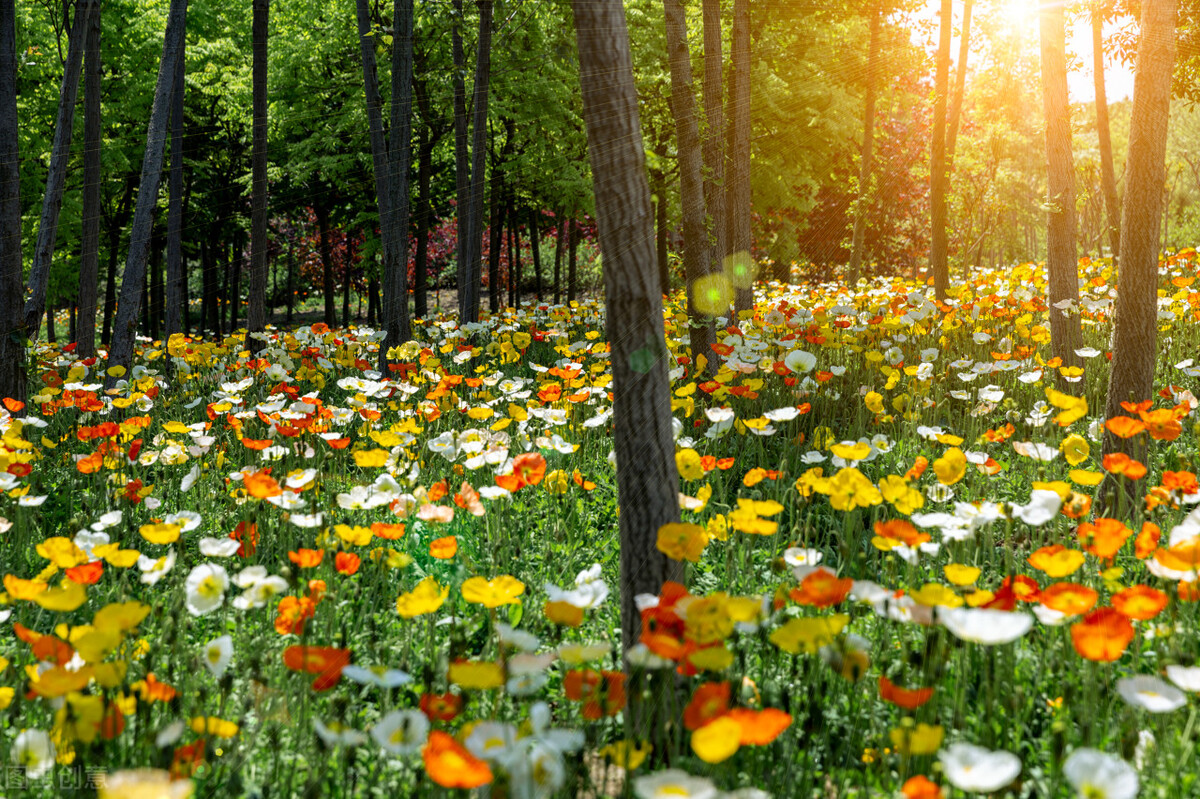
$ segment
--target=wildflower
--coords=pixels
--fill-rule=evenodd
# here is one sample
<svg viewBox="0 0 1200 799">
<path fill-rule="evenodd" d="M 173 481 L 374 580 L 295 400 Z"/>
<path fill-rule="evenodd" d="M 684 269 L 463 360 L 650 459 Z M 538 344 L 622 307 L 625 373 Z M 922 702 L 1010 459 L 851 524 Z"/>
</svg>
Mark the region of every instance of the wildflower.
<svg viewBox="0 0 1200 799">
<path fill-rule="evenodd" d="M 1113 558 L 1133 533 L 1121 520 L 1109 518 L 1098 518 L 1093 522 L 1080 524 L 1077 531 L 1078 538 L 1088 552 L 1101 559 L 1108 560 Z"/>
<path fill-rule="evenodd" d="M 498 663 L 462 660 L 449 664 L 448 677 L 449 682 L 466 690 L 488 690 L 500 687 L 504 684 L 504 674 L 503 669 Z"/>
<path fill-rule="evenodd" d="M 944 736 L 944 729 L 939 725 L 930 725 L 923 723 L 913 725 L 910 719 L 905 718 L 900 726 L 889 731 L 889 738 L 895 750 L 907 756 L 915 756 L 932 754 L 939 749 Z"/>
<path fill-rule="evenodd" d="M 1067 616 L 1082 615 L 1092 609 L 1098 599 L 1097 592 L 1085 586 L 1068 582 L 1061 582 L 1050 586 L 1040 593 L 1040 598 L 1042 605 Z"/>
<path fill-rule="evenodd" d="M 291 646 L 283 651 L 283 662 L 289 669 L 318 675 L 312 685 L 314 691 L 323 691 L 332 688 L 341 678 L 342 669 L 350 663 L 350 650 L 330 647 Z"/>
<path fill-rule="evenodd" d="M 393 710 L 380 719 L 370 731 L 372 737 L 389 755 L 404 756 L 415 754 L 425 745 L 429 734 L 430 724 L 424 713 L 416 710 Z"/>
<path fill-rule="evenodd" d="M 55 764 L 56 748 L 49 734 L 41 730 L 27 729 L 20 732 L 12 744 L 11 759 L 14 765 L 24 769 L 24 776 L 30 779 L 38 779 L 50 771 Z"/>
<path fill-rule="evenodd" d="M 657 536 L 657 549 L 674 560 L 687 560 L 693 562 L 698 562 L 708 542 L 708 537 L 705 529 L 696 524 L 670 523 L 659 528 Z"/>
<path fill-rule="evenodd" d="M 1117 680 L 1117 691 L 1128 704 L 1155 713 L 1170 713 L 1187 704 L 1186 696 L 1182 691 L 1157 677 L 1148 675 L 1138 675 Z"/>
<path fill-rule="evenodd" d="M 933 696 L 935 689 L 931 687 L 909 690 L 897 686 L 884 675 L 880 675 L 879 682 L 879 689 L 880 697 L 886 701 L 905 709 L 915 709 L 927 703 Z"/>
<path fill-rule="evenodd" d="M 449 594 L 449 588 L 442 588 L 433 576 L 428 576 L 417 585 L 412 592 L 402 593 L 397 600 L 397 611 L 403 618 L 413 618 L 435 612 L 443 605 Z"/>
<path fill-rule="evenodd" d="M 775 646 L 791 654 L 797 654 L 802 651 L 812 654 L 816 653 L 820 647 L 833 641 L 841 632 L 849 621 L 849 616 L 842 614 L 837 614 L 827 617 L 793 618 L 770 634 L 769 639 Z"/>
<path fill-rule="evenodd" d="M 679 769 L 668 769 L 643 776 L 635 778 L 633 782 L 634 794 L 640 799 L 716 799 L 721 794 L 711 781 L 702 777 L 694 777 Z"/>
<path fill-rule="evenodd" d="M 710 764 L 720 763 L 732 756 L 740 748 L 741 725 L 733 719 L 720 717 L 693 731 L 690 740 L 692 751 L 703 761 Z"/>
<path fill-rule="evenodd" d="M 906 799 L 942 799 L 944 793 L 942 789 L 923 775 L 916 775 L 906 780 L 902 787 L 901 792 Z"/>
<path fill-rule="evenodd" d="M 1135 585 L 1122 590 L 1112 596 L 1111 603 L 1114 609 L 1131 619 L 1145 621 L 1155 618 L 1166 606 L 1168 602 L 1168 596 L 1163 592 L 1145 585 Z"/>
<path fill-rule="evenodd" d="M 202 661 L 206 667 L 215 678 L 220 679 L 225 672 L 232 658 L 233 652 L 232 638 L 228 635 L 224 635 L 210 641 L 204 646 L 202 653 Z"/>
<path fill-rule="evenodd" d="M 1068 576 L 1075 572 L 1083 565 L 1085 558 L 1084 554 L 1077 550 L 1068 549 L 1061 544 L 1055 544 L 1042 547 L 1032 553 L 1027 560 L 1030 565 L 1053 578 L 1060 578 Z"/>
<path fill-rule="evenodd" d="M 223 603 L 225 590 L 229 587 L 229 579 L 226 570 L 217 564 L 205 563 L 193 568 L 185 582 L 187 610 L 194 616 L 206 615 L 219 608 Z"/>
<path fill-rule="evenodd" d="M 985 645 L 996 645 L 1009 643 L 1023 636 L 1032 627 L 1033 619 L 1027 614 L 980 608 L 956 608 L 939 608 L 938 619 L 950 632 L 960 639 Z"/>
<path fill-rule="evenodd" d="M 677 469 L 681 478 L 687 481 L 702 479 L 705 473 L 700 456 L 694 449 L 686 448 L 676 453 L 675 458 Z"/>
<path fill-rule="evenodd" d="M 472 577 L 463 583 L 461 590 L 464 600 L 474 604 L 480 604 L 487 608 L 492 609 L 505 605 L 514 604 L 520 604 L 519 596 L 524 593 L 525 585 L 510 575 L 501 575 L 491 580 L 487 580 L 481 577 Z"/>
<path fill-rule="evenodd" d="M 1013 782 L 1021 773 L 1021 762 L 1017 756 L 1005 751 L 993 751 L 966 743 L 955 743 L 940 754 L 939 759 L 947 780 L 953 785 L 963 791 L 986 794 L 996 792 Z"/>
<path fill-rule="evenodd" d="M 1102 662 L 1116 661 L 1123 653 L 1134 636 L 1134 629 L 1128 618 L 1113 608 L 1105 607 L 1091 612 L 1083 620 L 1072 625 L 1071 630 L 1072 643 L 1077 653 L 1085 659 Z"/>
<path fill-rule="evenodd" d="M 933 466 L 934 471 L 941 483 L 947 485 L 953 485 L 962 479 L 965 474 L 967 463 L 964 453 L 957 447 L 951 447 L 939 458 L 934 461 Z"/>
<path fill-rule="evenodd" d="M 1063 764 L 1063 774 L 1076 790 L 1080 799 L 1136 799 L 1139 787 L 1138 772 L 1129 764 L 1117 757 L 1089 748 L 1075 749 Z"/>
<path fill-rule="evenodd" d="M 469 789 L 475 788 L 491 783 L 493 776 L 490 766 L 473 755 L 461 745 L 450 735 L 441 731 L 432 731 L 422 750 L 422 755 L 426 772 L 435 783 L 446 788 Z"/>
</svg>

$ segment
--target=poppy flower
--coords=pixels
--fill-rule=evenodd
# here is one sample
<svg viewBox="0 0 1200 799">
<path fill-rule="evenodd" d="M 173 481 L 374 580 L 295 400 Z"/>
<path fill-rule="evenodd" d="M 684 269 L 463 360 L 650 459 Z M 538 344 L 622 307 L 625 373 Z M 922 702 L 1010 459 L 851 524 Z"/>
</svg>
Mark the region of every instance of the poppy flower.
<svg viewBox="0 0 1200 799">
<path fill-rule="evenodd" d="M 281 496 L 283 492 L 279 483 L 265 471 L 258 472 L 246 475 L 243 479 L 243 484 L 248 494 L 252 497 L 260 499 L 266 499 Z"/>
<path fill-rule="evenodd" d="M 1090 613 L 1082 620 L 1072 625 L 1071 630 L 1072 643 L 1077 653 L 1083 658 L 1099 662 L 1111 662 L 1119 659 L 1134 636 L 1134 629 L 1129 619 L 1114 608 L 1104 607 Z"/>
<path fill-rule="evenodd" d="M 335 567 L 336 571 L 344 575 L 349 576 L 355 574 L 359 569 L 361 562 L 361 558 L 357 554 L 345 552 L 338 552 L 335 557 Z"/>
<path fill-rule="evenodd" d="M 729 708 L 730 687 L 729 682 L 722 682 L 706 683 L 697 688 L 688 704 L 684 709 L 683 718 L 684 726 L 689 730 L 696 730 L 728 712 Z"/>
<path fill-rule="evenodd" d="M 419 703 L 420 710 L 432 721 L 452 721 L 462 710 L 462 698 L 459 694 L 448 693 L 436 694 L 426 693 L 421 695 Z"/>
<path fill-rule="evenodd" d="M 853 586 L 853 580 L 839 578 L 832 572 L 823 568 L 818 568 L 805 577 L 798 588 L 793 589 L 789 595 L 798 604 L 824 608 L 838 604 L 845 600 Z"/>
<path fill-rule="evenodd" d="M 880 697 L 886 701 L 904 709 L 915 709 L 927 703 L 933 696 L 935 689 L 931 687 L 916 689 L 904 689 L 894 684 L 885 675 L 880 675 L 879 682 Z"/>
<path fill-rule="evenodd" d="M 297 645 L 286 648 L 283 653 L 283 662 L 289 669 L 318 675 L 312 685 L 314 691 L 322 691 L 330 689 L 340 680 L 342 670 L 350 661 L 350 650 L 332 647 L 314 647 Z"/>
<path fill-rule="evenodd" d="M 1134 585 L 1120 591 L 1112 596 L 1111 603 L 1113 608 L 1130 619 L 1145 621 L 1155 618 L 1167 605 L 1169 598 L 1165 593 L 1157 589 L 1144 585 Z"/>
<path fill-rule="evenodd" d="M 1052 578 L 1059 578 L 1071 575 L 1083 565 L 1085 558 L 1084 554 L 1077 550 L 1068 549 L 1061 544 L 1054 544 L 1039 548 L 1032 553 L 1027 560 L 1030 565 Z"/>
<path fill-rule="evenodd" d="M 429 543 L 429 552 L 431 556 L 438 559 L 447 560 L 454 558 L 458 550 L 458 544 L 456 536 L 446 536 L 435 539 Z"/>
<path fill-rule="evenodd" d="M 1131 458 L 1124 453 L 1116 452 L 1104 456 L 1102 463 L 1104 469 L 1112 474 L 1122 475 L 1131 480 L 1137 481 L 1146 475 L 1147 471 L 1146 467 L 1138 461 Z"/>
<path fill-rule="evenodd" d="M 1105 427 L 1109 432 L 1118 437 L 1124 439 L 1130 438 L 1144 432 L 1146 428 L 1144 423 L 1137 419 L 1126 416 L 1119 416 L 1105 421 Z"/>
<path fill-rule="evenodd" d="M 310 549 L 302 548 L 297 551 L 290 551 L 288 554 L 289 560 L 301 569 L 312 568 L 319 566 L 323 559 L 324 553 L 324 549 Z"/>
<path fill-rule="evenodd" d="M 1100 517 L 1090 523 L 1086 522 L 1080 525 L 1077 530 L 1077 535 L 1081 543 L 1087 551 L 1099 558 L 1109 560 L 1113 558 L 1132 534 L 1132 530 L 1118 519 Z"/>
<path fill-rule="evenodd" d="M 444 788 L 459 789 L 473 789 L 489 784 L 493 779 L 493 775 L 488 764 L 477 758 L 447 733 L 436 730 L 430 733 L 429 738 L 422 751 L 422 756 L 427 775 L 436 783 Z"/>
</svg>

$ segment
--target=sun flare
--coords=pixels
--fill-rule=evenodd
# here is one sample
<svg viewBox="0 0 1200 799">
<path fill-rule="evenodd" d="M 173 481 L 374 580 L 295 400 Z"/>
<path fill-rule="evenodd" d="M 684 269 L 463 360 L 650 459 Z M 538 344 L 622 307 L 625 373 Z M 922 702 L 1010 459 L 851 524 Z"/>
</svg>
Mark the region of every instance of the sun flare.
<svg viewBox="0 0 1200 799">
<path fill-rule="evenodd" d="M 1014 30 L 1027 28 L 1037 23 L 1039 7 L 1038 0 L 998 0 L 998 11 L 1007 26 Z"/>
</svg>

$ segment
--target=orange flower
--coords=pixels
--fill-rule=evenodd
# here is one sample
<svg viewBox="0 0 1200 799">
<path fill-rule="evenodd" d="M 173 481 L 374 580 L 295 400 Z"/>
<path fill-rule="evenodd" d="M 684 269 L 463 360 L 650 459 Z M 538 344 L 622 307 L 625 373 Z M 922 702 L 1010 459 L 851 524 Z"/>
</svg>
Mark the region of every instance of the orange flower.
<svg viewBox="0 0 1200 799">
<path fill-rule="evenodd" d="M 1092 609 L 1099 597 L 1098 593 L 1092 589 L 1079 584 L 1068 582 L 1060 582 L 1050 586 L 1041 592 L 1041 601 L 1043 605 L 1066 615 L 1082 615 Z"/>
<path fill-rule="evenodd" d="M 447 692 L 442 694 L 422 694 L 419 703 L 420 710 L 432 721 L 452 721 L 462 710 L 462 699 L 460 695 Z"/>
<path fill-rule="evenodd" d="M 905 480 L 910 481 L 916 480 L 920 478 L 928 467 L 929 462 L 927 458 L 923 456 L 919 456 L 915 459 L 913 467 L 905 473 Z"/>
<path fill-rule="evenodd" d="M 738 745 L 766 745 L 771 743 L 791 725 L 792 719 L 791 715 L 781 710 L 770 708 L 755 710 L 747 708 L 736 708 L 727 713 L 727 717 L 737 722 L 741 728 L 741 736 Z"/>
<path fill-rule="evenodd" d="M 241 557 L 247 557 L 255 554 L 257 545 L 259 538 L 256 524 L 243 521 L 239 523 L 229 535 L 230 538 L 239 542 L 240 544 L 236 554 Z"/>
<path fill-rule="evenodd" d="M 1184 494 L 1191 494 L 1200 492 L 1200 485 L 1195 474 L 1189 471 L 1164 471 L 1162 478 L 1162 487 L 1170 491 L 1178 491 Z"/>
<path fill-rule="evenodd" d="M 361 559 L 357 554 L 345 552 L 338 552 L 335 557 L 335 568 L 337 572 L 349 576 L 355 574 L 358 570 L 361 564 Z"/>
<path fill-rule="evenodd" d="M 290 551 L 288 554 L 289 560 L 300 568 L 304 569 L 319 566 L 323 559 L 324 549 L 310 549 L 302 548 L 297 551 Z"/>
<path fill-rule="evenodd" d="M 799 587 L 792 590 L 789 595 L 798 604 L 825 608 L 842 602 L 849 593 L 853 586 L 853 580 L 839 578 L 831 572 L 823 568 L 819 568 L 807 575 L 801 583 Z"/>
<path fill-rule="evenodd" d="M 1130 619 L 1145 621 L 1155 618 L 1166 606 L 1168 602 L 1168 596 L 1160 590 L 1144 585 L 1139 584 L 1124 589 L 1112 596 L 1111 601 L 1113 608 Z"/>
<path fill-rule="evenodd" d="M 686 729 L 694 731 L 728 712 L 729 708 L 730 687 L 729 683 L 724 681 L 706 683 L 697 688 L 683 713 L 683 721 Z"/>
<path fill-rule="evenodd" d="M 242 438 L 241 442 L 246 448 L 257 451 L 264 450 L 272 444 L 271 439 L 259 440 L 247 438 Z"/>
<path fill-rule="evenodd" d="M 907 519 L 894 519 L 889 521 L 877 521 L 874 525 L 875 534 L 883 538 L 899 541 L 910 548 L 914 548 L 931 540 L 931 535 L 919 532 Z"/>
<path fill-rule="evenodd" d="M 909 690 L 895 685 L 885 676 L 881 675 L 879 679 L 879 690 L 881 698 L 899 707 L 907 709 L 915 709 L 927 703 L 933 696 L 935 689 L 931 687 Z"/>
<path fill-rule="evenodd" d="M 281 635 L 294 633 L 298 635 L 302 633 L 307 620 L 315 614 L 316 602 L 308 597 L 296 597 L 288 596 L 281 599 L 277 608 L 277 615 L 274 625 L 277 632 Z"/>
<path fill-rule="evenodd" d="M 568 627 L 577 627 L 583 622 L 584 610 L 568 602 L 560 601 L 558 602 L 545 602 L 544 607 L 544 614 L 552 623 Z"/>
<path fill-rule="evenodd" d="M 1061 544 L 1054 544 L 1039 548 L 1030 555 L 1027 560 L 1030 565 L 1053 578 L 1065 577 L 1077 571 L 1084 562 L 1084 555 L 1077 550 L 1068 549 Z"/>
<path fill-rule="evenodd" d="M 625 706 L 626 696 L 624 685 L 625 675 L 621 672 L 585 670 L 572 670 L 567 673 L 564 679 L 564 692 L 568 699 L 584 702 L 582 715 L 585 719 L 597 720 L 607 716 L 614 716 Z"/>
<path fill-rule="evenodd" d="M 374 535 L 387 540 L 396 540 L 402 537 L 405 532 L 405 525 L 402 523 L 388 523 L 376 522 L 369 527 Z"/>
<path fill-rule="evenodd" d="M 1140 402 L 1134 402 L 1122 401 L 1120 404 L 1123 409 L 1130 413 L 1138 413 L 1149 410 L 1153 404 L 1153 400 L 1144 400 Z"/>
<path fill-rule="evenodd" d="M 1180 581 L 1177 585 L 1177 592 L 1181 601 L 1192 602 L 1200 600 L 1200 581 Z"/>
<path fill-rule="evenodd" d="M 1113 474 L 1120 474 L 1131 480 L 1140 480 L 1148 472 L 1143 464 L 1123 453 L 1118 452 L 1105 455 L 1102 464 L 1104 469 Z"/>
<path fill-rule="evenodd" d="M 1105 426 L 1109 432 L 1123 439 L 1127 439 L 1139 434 L 1146 430 L 1146 425 L 1142 422 L 1129 416 L 1118 416 L 1106 421 Z"/>
<path fill-rule="evenodd" d="M 347 448 L 351 442 L 351 439 L 347 437 L 342 438 L 324 439 L 331 448 L 335 450 L 343 450 Z"/>
<path fill-rule="evenodd" d="M 297 646 L 287 647 L 283 653 L 283 662 L 289 669 L 318 675 L 312 685 L 314 691 L 321 691 L 330 689 L 340 680 L 342 671 L 350 662 L 350 650 L 333 647 Z"/>
<path fill-rule="evenodd" d="M 1118 611 L 1110 607 L 1104 607 L 1092 612 L 1081 621 L 1072 625 L 1071 630 L 1072 643 L 1077 653 L 1085 659 L 1101 662 L 1111 662 L 1119 659 L 1134 636 L 1134 629 L 1129 619 Z"/>
<path fill-rule="evenodd" d="M 1096 518 L 1095 523 L 1084 523 L 1078 526 L 1077 534 L 1080 541 L 1086 550 L 1099 558 L 1108 560 L 1113 558 L 1132 534 L 1132 530 L 1118 519 L 1106 518 Z"/>
<path fill-rule="evenodd" d="M 430 486 L 427 495 L 428 502 L 436 502 L 447 495 L 448 489 L 446 481 L 442 480 Z"/>
<path fill-rule="evenodd" d="M 906 799 L 942 799 L 943 795 L 942 789 L 923 775 L 917 775 L 908 779 L 902 787 L 901 791 Z"/>
<path fill-rule="evenodd" d="M 431 541 L 429 547 L 429 552 L 432 557 L 445 560 L 454 558 L 458 550 L 458 544 L 456 536 L 446 536 Z"/>
<path fill-rule="evenodd" d="M 97 451 L 77 461 L 75 465 L 77 470 L 82 474 L 92 474 L 96 472 L 101 468 L 103 461 L 103 457 L 100 451 Z"/>
<path fill-rule="evenodd" d="M 1155 551 L 1161 538 L 1161 529 L 1156 525 L 1150 522 L 1144 522 L 1142 527 L 1135 541 L 1135 555 L 1140 560 L 1145 560 Z"/>
<path fill-rule="evenodd" d="M 265 471 L 246 475 L 243 480 L 246 491 L 251 497 L 262 499 L 279 496 L 283 493 L 279 483 Z"/>
<path fill-rule="evenodd" d="M 135 683 L 131 686 L 139 691 L 143 701 L 169 701 L 175 697 L 177 692 L 173 687 L 158 680 L 153 673 L 148 673 L 144 680 Z"/>
<path fill-rule="evenodd" d="M 103 573 L 103 562 L 98 560 L 66 569 L 64 573 L 66 577 L 76 583 L 83 585 L 92 585 L 97 583 L 100 579 Z"/>
<path fill-rule="evenodd" d="M 1010 594 L 1018 601 L 1034 603 L 1041 601 L 1039 584 L 1033 579 L 1025 575 L 1007 576 L 997 591 L 997 595 Z"/>
<path fill-rule="evenodd" d="M 431 733 L 422 753 L 425 769 L 431 780 L 444 788 L 459 789 L 471 789 L 492 783 L 493 775 L 489 766 L 483 761 L 477 758 L 461 745 L 449 734 L 436 729 Z"/>
<path fill-rule="evenodd" d="M 1160 409 L 1151 411 L 1141 411 L 1139 415 L 1148 433 L 1156 440 L 1174 441 L 1182 432 L 1182 427 L 1175 414 L 1174 409 Z"/>
</svg>

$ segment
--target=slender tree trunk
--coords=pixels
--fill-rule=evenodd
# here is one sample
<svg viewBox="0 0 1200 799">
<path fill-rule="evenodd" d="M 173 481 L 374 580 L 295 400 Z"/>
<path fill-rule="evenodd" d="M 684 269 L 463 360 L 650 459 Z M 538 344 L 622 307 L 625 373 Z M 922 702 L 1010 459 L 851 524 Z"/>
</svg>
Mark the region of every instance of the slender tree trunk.
<svg viewBox="0 0 1200 799">
<path fill-rule="evenodd" d="M 414 316 L 418 319 L 425 319 L 428 315 L 428 244 L 432 212 L 430 197 L 432 170 L 432 154 L 431 137 L 427 126 L 422 126 L 418 149 L 418 179 L 416 215 L 417 229 L 414 275 Z"/>
<path fill-rule="evenodd" d="M 656 230 L 656 260 L 661 291 L 663 295 L 668 295 L 670 291 L 668 240 L 669 231 L 668 212 L 666 195 L 667 187 L 665 170 L 655 170 L 650 174 L 654 181 L 652 187 L 654 199 Z M 730 232 L 728 236 L 732 236 L 733 225 L 729 224 Z"/>
<path fill-rule="evenodd" d="M 1102 188 L 1107 218 L 1107 225 L 1113 258 L 1119 257 L 1121 236 L 1121 207 L 1117 191 L 1110 130 L 1110 125 L 1105 80 L 1103 34 L 1103 12 L 1100 0 L 1092 0 L 1091 17 L 1094 57 L 1093 62 L 1096 120 L 1102 172 Z"/>
<path fill-rule="evenodd" d="M 1175 61 L 1178 0 L 1158 0 L 1142 4 L 1127 163 L 1127 183 L 1122 215 L 1120 260 L 1112 342 L 1113 357 L 1107 396 L 1106 419 L 1125 414 L 1121 402 L 1152 399 L 1156 357 L 1159 221 L 1162 210 L 1162 190 L 1166 176 L 1165 162 L 1172 75 Z M 1144 435 L 1122 440 L 1106 430 L 1103 447 L 1104 455 L 1121 450 L 1144 462 L 1147 449 Z M 1112 482 L 1100 488 L 1107 505 L 1116 504 Z M 1126 481 L 1132 512 L 1137 510 L 1136 498 L 1141 495 L 1130 481 Z"/>
<path fill-rule="evenodd" d="M 409 188 L 408 181 L 411 155 L 413 80 L 413 0 L 393 0 L 393 53 L 391 83 L 391 122 L 387 188 L 391 195 L 389 206 L 392 214 L 385 220 L 381 217 L 381 227 L 392 243 L 384 249 L 382 288 L 383 328 L 386 332 L 385 340 L 380 344 L 378 364 L 381 371 L 387 372 L 389 350 L 411 339 L 407 284 L 410 216 Z"/>
<path fill-rule="evenodd" d="M 182 58 L 188 0 L 171 0 L 170 8 L 150 120 L 129 250 L 122 283 L 121 298 L 108 361 L 111 366 L 121 366 L 128 370 L 131 366 L 137 323 L 137 312 L 147 260 L 153 214 L 156 204 L 161 173 L 171 90 L 174 79 L 177 59 Z M 114 386 L 118 378 L 110 374 L 107 383 L 109 388 Z"/>
<path fill-rule="evenodd" d="M 729 255 L 726 211 L 726 162 L 725 121 L 723 103 L 723 65 L 721 0 L 703 0 L 702 10 L 704 60 L 703 89 L 706 127 L 702 150 L 704 169 L 704 200 L 708 217 L 710 273 L 723 271 L 726 256 Z"/>
<path fill-rule="evenodd" d="M 336 307 L 335 284 L 329 238 L 329 223 L 328 210 L 323 203 L 317 205 L 315 209 L 318 226 L 319 250 L 323 272 L 324 320 L 325 324 L 332 328 L 336 325 Z"/>
<path fill-rule="evenodd" d="M 535 287 L 537 302 L 541 302 L 543 298 L 543 283 L 540 248 L 541 233 L 540 226 L 540 213 L 531 206 L 529 214 L 529 232 L 533 265 L 535 276 Z"/>
<path fill-rule="evenodd" d="M 183 159 L 186 44 L 186 39 L 183 45 L 185 49 L 177 62 L 174 76 L 171 109 L 171 150 L 167 236 L 167 274 L 165 336 L 168 340 L 173 334 L 181 332 L 181 319 L 186 310 L 187 296 L 187 287 L 182 248 L 183 216 Z"/>
<path fill-rule="evenodd" d="M 561 304 L 562 298 L 561 266 L 568 233 L 568 217 L 564 214 L 560 214 L 556 232 L 555 257 L 554 265 L 553 284 L 554 301 L 556 305 Z"/>
<path fill-rule="evenodd" d="M 719 272 L 712 269 L 709 245 L 705 231 L 706 211 L 702 172 L 701 145 L 693 89 L 685 10 L 681 0 L 664 0 L 667 45 L 671 76 L 671 107 L 675 125 L 681 184 L 681 197 L 684 246 L 684 265 L 688 284 L 691 352 L 699 370 L 700 359 L 715 367 L 715 358 L 710 346 L 715 338 L 713 317 L 721 311 L 722 286 L 713 284 L 720 279 Z"/>
<path fill-rule="evenodd" d="M 486 155 L 487 113 L 489 98 L 490 68 L 494 4 L 492 0 L 475 0 L 480 15 L 475 78 L 473 90 L 473 120 L 471 153 L 473 162 L 471 170 L 472 186 L 470 194 L 472 203 L 467 250 L 468 281 L 465 307 L 460 307 L 460 319 L 467 322 L 477 322 L 479 317 L 484 197 Z"/>
<path fill-rule="evenodd" d="M 286 284 L 286 314 L 285 318 L 286 324 L 290 326 L 293 321 L 293 311 L 295 299 L 294 277 L 295 273 L 295 259 L 294 242 L 292 236 L 288 236 L 288 254 Z"/>
<path fill-rule="evenodd" d="M 99 0 L 89 0 L 89 20 L 85 48 L 84 92 L 84 181 L 82 203 L 83 218 L 78 296 L 78 318 L 74 339 L 77 344 L 77 354 L 81 359 L 95 356 L 96 346 L 95 337 L 98 312 L 99 248 L 101 207 L 101 148 L 102 144 L 101 89 L 102 70 L 100 41 L 101 35 L 101 5 Z"/>
<path fill-rule="evenodd" d="M 665 557 L 655 546 L 660 526 L 678 521 L 678 477 L 675 464 L 661 297 L 653 267 L 653 222 L 628 39 L 621 0 L 574 0 L 574 10 L 584 102 L 604 272 L 609 340 L 613 342 L 614 434 L 620 514 L 620 536 L 622 637 L 626 651 L 639 640 L 642 620 L 633 598 L 639 594 L 658 594 L 665 580 L 682 580 L 682 565 Z M 634 357 L 648 349 L 650 358 Z"/>
<path fill-rule="evenodd" d="M 93 7 L 89 4 L 77 6 L 69 37 L 68 56 L 61 84 L 60 98 L 35 252 L 29 275 L 29 296 L 26 301 L 24 313 L 25 334 L 31 342 L 37 339 L 42 315 L 46 312 L 46 298 L 71 147 L 76 103 L 90 13 Z"/>
<path fill-rule="evenodd" d="M 518 216 L 515 200 L 510 200 L 509 209 L 509 235 L 508 239 L 509 255 L 510 287 L 510 307 L 519 309 L 522 277 L 522 265 L 520 257 L 520 238 Z"/>
<path fill-rule="evenodd" d="M 500 264 L 503 242 L 503 207 L 505 202 L 504 193 L 503 173 L 493 168 L 493 178 L 491 186 L 490 221 L 488 230 L 489 236 L 488 270 L 489 282 L 489 310 L 494 314 L 499 311 L 502 286 L 500 271 Z"/>
<path fill-rule="evenodd" d="M 729 222 L 728 242 L 731 268 L 735 289 L 735 310 L 740 312 L 752 309 L 754 304 L 753 286 L 756 276 L 756 270 L 752 259 L 751 200 L 751 96 L 750 87 L 751 67 L 750 0 L 733 0 L 733 18 L 731 48 L 730 113 L 726 115 L 729 122 L 729 163 L 730 169 L 726 212 Z"/>
<path fill-rule="evenodd" d="M 568 285 L 567 294 L 568 302 L 576 302 L 578 295 L 577 253 L 580 236 L 579 224 L 577 220 L 572 219 L 569 226 L 568 242 Z"/>
<path fill-rule="evenodd" d="M 15 0 L 0 0 L 0 398 L 7 397 L 23 403 L 26 396 L 26 340 L 23 315 L 23 273 L 21 227 L 19 150 L 16 74 Z"/>
<path fill-rule="evenodd" d="M 468 305 L 471 277 L 474 273 L 468 266 L 468 242 L 470 223 L 472 182 L 470 169 L 469 134 L 464 77 L 466 68 L 461 29 L 463 18 L 463 0 L 453 0 L 454 22 L 452 29 L 454 108 L 456 181 L 456 263 L 457 297 L 460 313 Z"/>
<path fill-rule="evenodd" d="M 238 320 L 240 315 L 241 297 L 241 282 L 245 253 L 245 235 L 240 229 L 234 234 L 233 250 L 231 254 L 232 270 L 231 290 L 229 300 L 229 305 L 231 313 L 231 321 L 229 332 L 233 335 L 239 328 Z"/>
<path fill-rule="evenodd" d="M 253 0 L 252 41 L 253 62 L 252 83 L 252 185 L 250 247 L 251 251 L 247 319 L 247 349 L 255 354 L 266 345 L 253 334 L 264 332 L 266 324 L 267 259 L 268 242 L 267 238 L 268 194 L 268 41 L 270 0 Z"/>
<path fill-rule="evenodd" d="M 202 279 L 202 301 L 199 328 L 201 332 L 206 330 L 217 332 L 217 298 L 216 275 L 211 249 L 209 243 L 209 238 L 201 238 L 200 256 Z"/>
<path fill-rule="evenodd" d="M 342 327 L 347 330 L 350 325 L 350 306 L 352 282 L 352 261 L 348 245 L 347 250 L 347 255 L 344 262 L 342 281 Z"/>
<path fill-rule="evenodd" d="M 935 100 L 933 118 L 930 175 L 932 231 L 930 261 L 930 268 L 934 280 L 936 297 L 940 302 L 946 299 L 949 280 L 948 267 L 947 192 L 948 176 L 946 162 L 946 121 L 948 94 L 952 24 L 952 0 L 941 0 L 939 45 L 936 59 Z"/>
<path fill-rule="evenodd" d="M 1083 361 L 1074 351 L 1083 345 L 1078 305 L 1078 264 L 1076 248 L 1076 231 L 1075 184 L 1065 48 L 1065 17 L 1061 0 L 1042 0 L 1040 12 L 1041 56 L 1048 173 L 1047 256 L 1052 352 L 1066 365 L 1079 366 Z"/>
<path fill-rule="evenodd" d="M 974 0 L 964 0 L 963 11 L 963 18 L 958 59 L 956 70 L 956 84 L 949 114 L 947 138 L 947 172 L 952 171 L 957 139 L 960 127 L 962 109 L 965 98 L 965 87 L 970 48 L 970 35 Z"/>
<path fill-rule="evenodd" d="M 860 275 L 863 254 L 869 197 L 871 193 L 871 181 L 873 168 L 875 113 L 879 65 L 881 58 L 880 45 L 883 11 L 883 0 L 876 0 L 872 12 L 869 29 L 867 81 L 864 109 L 864 127 L 857 197 L 855 207 L 851 254 L 848 270 L 850 286 L 856 285 Z"/>
</svg>

